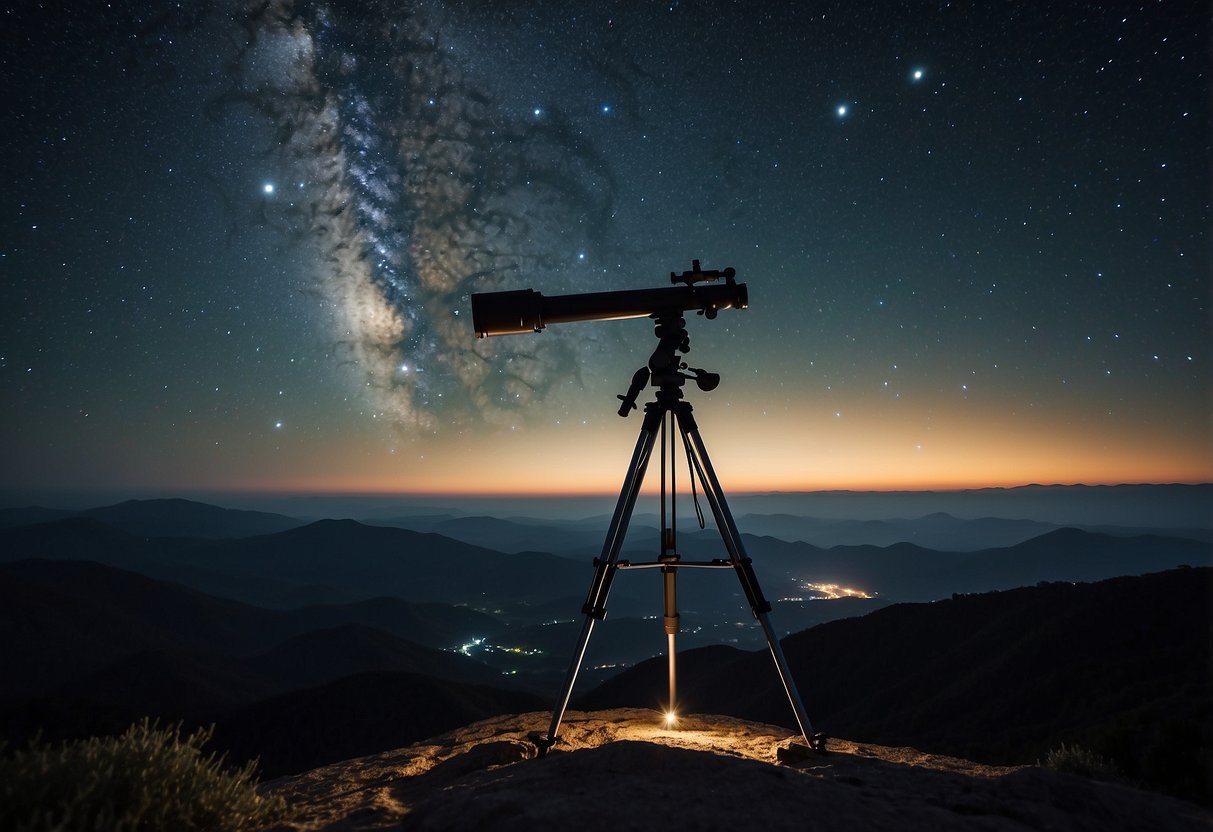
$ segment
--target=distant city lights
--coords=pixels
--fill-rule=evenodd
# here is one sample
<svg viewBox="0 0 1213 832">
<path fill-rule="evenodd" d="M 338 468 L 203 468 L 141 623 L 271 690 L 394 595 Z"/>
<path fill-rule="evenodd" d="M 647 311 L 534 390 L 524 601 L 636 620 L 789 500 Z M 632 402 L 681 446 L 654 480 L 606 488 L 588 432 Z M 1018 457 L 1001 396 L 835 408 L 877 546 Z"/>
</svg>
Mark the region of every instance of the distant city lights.
<svg viewBox="0 0 1213 832">
<path fill-rule="evenodd" d="M 814 593 L 821 599 L 836 599 L 846 597 L 869 599 L 874 597 L 875 593 L 869 593 L 864 590 L 846 587 L 831 583 L 820 583 L 802 582 L 801 587 L 806 591 Z"/>
</svg>

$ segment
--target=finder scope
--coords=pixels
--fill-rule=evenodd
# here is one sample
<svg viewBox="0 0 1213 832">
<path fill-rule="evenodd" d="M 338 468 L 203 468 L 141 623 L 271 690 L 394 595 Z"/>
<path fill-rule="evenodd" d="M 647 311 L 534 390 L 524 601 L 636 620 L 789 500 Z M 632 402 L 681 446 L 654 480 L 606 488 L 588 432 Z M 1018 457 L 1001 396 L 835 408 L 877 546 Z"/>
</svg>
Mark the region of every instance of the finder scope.
<svg viewBox="0 0 1213 832">
<path fill-rule="evenodd" d="M 548 297 L 531 289 L 471 294 L 473 325 L 478 338 L 540 331 L 548 324 L 647 317 L 675 312 L 695 311 L 713 319 L 720 309 L 743 309 L 748 307 L 747 284 L 735 282 L 735 269 L 729 268 L 719 271 L 702 271 L 696 259 L 691 271 L 671 275 L 671 282 L 681 285 L 659 288 L 590 293 Z M 702 285 L 721 278 L 725 280 L 724 285 Z"/>
</svg>

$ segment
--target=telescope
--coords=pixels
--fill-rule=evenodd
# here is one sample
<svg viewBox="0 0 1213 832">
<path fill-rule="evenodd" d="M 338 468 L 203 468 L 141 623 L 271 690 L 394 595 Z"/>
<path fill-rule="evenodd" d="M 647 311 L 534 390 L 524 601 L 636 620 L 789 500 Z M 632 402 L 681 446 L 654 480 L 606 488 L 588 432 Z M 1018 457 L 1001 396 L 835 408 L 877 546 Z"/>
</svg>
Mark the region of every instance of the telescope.
<svg viewBox="0 0 1213 832">
<path fill-rule="evenodd" d="M 655 387 L 654 399 L 643 406 L 643 422 L 599 558 L 594 559 L 595 574 L 582 609 L 585 619 L 545 736 L 534 736 L 541 757 L 555 744 L 596 622 L 605 618 L 607 597 L 618 570 L 657 568 L 662 572 L 669 689 L 666 726 L 676 727 L 676 639 L 681 627 L 677 603 L 677 572 L 687 568 L 733 569 L 762 631 L 806 746 L 824 754 L 825 734 L 814 733 L 770 618 L 771 603 L 764 597 L 693 416 L 691 404 L 683 398 L 684 381 L 692 380 L 705 392 L 716 388 L 721 376 L 690 366 L 682 359 L 691 349 L 683 313 L 693 311 L 711 320 L 723 309 L 747 309 L 749 295 L 745 283 L 737 283 L 735 269 L 704 271 L 696 259 L 691 270 L 670 274 L 672 287 L 578 294 L 548 297 L 531 289 L 471 294 L 473 326 L 478 338 L 541 331 L 549 324 L 651 317 L 658 344 L 647 365 L 637 370 L 617 412 L 624 417 L 637 408 L 636 399 L 644 387 Z M 676 448 L 681 444 L 700 529 L 706 527 L 695 484 L 700 481 L 728 557 L 705 561 L 684 561 L 676 545 Z M 640 562 L 619 558 L 649 461 L 660 460 L 660 553 L 656 561 Z"/>
<path fill-rule="evenodd" d="M 602 320 L 618 320 L 692 311 L 711 319 L 722 309 L 744 309 L 748 307 L 747 284 L 736 282 L 734 268 L 704 271 L 696 259 L 691 270 L 677 274 L 671 271 L 671 287 L 589 293 L 548 297 L 531 289 L 472 294 L 471 301 L 474 330 L 478 338 L 540 331 L 550 324 Z M 723 279 L 724 285 L 700 285 Z"/>
</svg>

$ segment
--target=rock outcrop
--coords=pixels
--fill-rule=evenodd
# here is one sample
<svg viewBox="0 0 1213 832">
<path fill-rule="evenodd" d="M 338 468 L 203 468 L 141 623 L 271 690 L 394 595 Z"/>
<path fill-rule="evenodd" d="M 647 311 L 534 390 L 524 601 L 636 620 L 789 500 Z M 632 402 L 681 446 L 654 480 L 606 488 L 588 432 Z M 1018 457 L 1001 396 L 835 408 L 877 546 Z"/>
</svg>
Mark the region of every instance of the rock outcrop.
<svg viewBox="0 0 1213 832">
<path fill-rule="evenodd" d="M 467 829 L 532 830 L 538 828 L 592 830 L 665 829 L 962 830 L 1213 830 L 1213 816 L 1194 805 L 1159 795 L 1034 767 L 994 767 L 916 751 L 831 739 L 824 755 L 796 747 L 804 742 L 782 728 L 718 716 L 686 716 L 669 729 L 654 710 L 619 709 L 566 715 L 559 743 L 541 760 L 535 738 L 547 729 L 549 714 L 536 713 L 490 719 L 402 749 L 335 764 L 267 784 L 265 788 L 286 798 L 293 817 L 283 830 Z"/>
</svg>

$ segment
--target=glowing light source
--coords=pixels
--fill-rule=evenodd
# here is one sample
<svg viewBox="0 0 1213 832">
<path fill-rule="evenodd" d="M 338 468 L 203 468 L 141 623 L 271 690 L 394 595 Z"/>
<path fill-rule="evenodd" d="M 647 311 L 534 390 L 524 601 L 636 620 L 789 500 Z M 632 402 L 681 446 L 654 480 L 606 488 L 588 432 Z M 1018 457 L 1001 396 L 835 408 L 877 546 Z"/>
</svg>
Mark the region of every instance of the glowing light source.
<svg viewBox="0 0 1213 832">
<path fill-rule="evenodd" d="M 673 727 L 677 720 L 677 716 L 676 711 L 670 710 L 665 713 L 665 723 L 667 727 Z"/>
<path fill-rule="evenodd" d="M 263 186 L 264 193 L 268 195 L 273 193 L 275 189 L 273 183 L 265 183 Z"/>
</svg>

